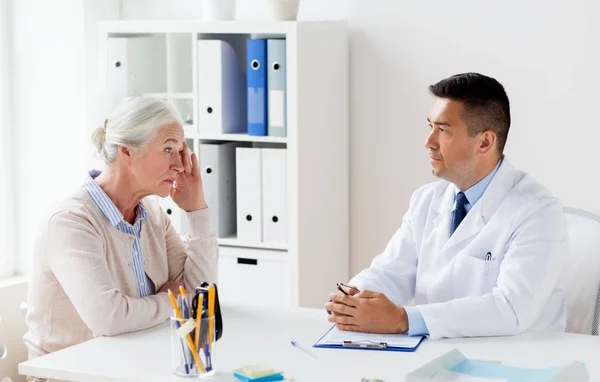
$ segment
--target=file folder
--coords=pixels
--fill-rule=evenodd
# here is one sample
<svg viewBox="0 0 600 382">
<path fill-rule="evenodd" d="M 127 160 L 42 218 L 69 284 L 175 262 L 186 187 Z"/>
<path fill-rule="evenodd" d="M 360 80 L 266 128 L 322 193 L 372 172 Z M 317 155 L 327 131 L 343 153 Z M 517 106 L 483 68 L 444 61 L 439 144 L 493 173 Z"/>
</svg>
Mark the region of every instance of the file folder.
<svg viewBox="0 0 600 382">
<path fill-rule="evenodd" d="M 108 80 L 108 112 L 112 111 L 122 100 L 130 96 L 138 96 L 147 93 L 157 93 L 166 92 L 166 58 L 156 52 L 164 45 L 164 41 L 156 37 L 136 36 L 138 37 L 108 37 L 107 42 L 108 66 L 107 70 Z"/>
<path fill-rule="evenodd" d="M 208 144 L 206 143 L 200 144 L 199 157 L 199 164 L 202 178 L 205 197 L 207 204 L 211 211 L 212 220 L 218 237 L 227 237 L 233 235 L 236 230 L 236 193 L 235 152 L 236 148 L 242 144 L 238 142 L 228 142 L 230 143 Z"/>
<path fill-rule="evenodd" d="M 261 149 L 255 148 L 236 148 L 236 182 L 237 214 L 237 235 L 238 239 L 254 242 L 262 242 L 262 181 L 261 177 L 262 167 L 261 163 L 262 161 Z"/>
<path fill-rule="evenodd" d="M 262 151 L 262 184 L 263 228 L 263 241 L 274 243 L 287 243 L 288 220 L 287 207 L 287 149 L 272 149 L 264 148 Z"/>
<path fill-rule="evenodd" d="M 247 58 L 247 131 L 249 135 L 258 136 L 267 136 L 267 43 L 267 39 L 249 39 L 246 46 L 247 50 L 246 54 Z"/>
<path fill-rule="evenodd" d="M 128 76 L 130 64 L 127 58 L 127 38 L 122 38 L 115 37 L 107 39 L 108 61 L 108 102 L 109 112 L 115 109 L 118 104 L 130 94 Z"/>
<path fill-rule="evenodd" d="M 246 81 L 237 53 L 229 43 L 219 40 L 198 40 L 197 44 L 198 74 L 197 78 L 198 84 L 198 117 L 200 134 L 217 134 L 242 133 L 246 131 L 246 95 L 245 91 Z"/>
<path fill-rule="evenodd" d="M 269 39 L 267 43 L 268 69 L 268 75 L 267 79 L 268 89 L 268 136 L 287 137 L 286 110 L 286 39 Z"/>
<path fill-rule="evenodd" d="M 356 349 L 365 350 L 393 351 L 406 352 L 412 352 L 416 350 L 425 337 L 421 336 L 409 336 L 405 334 L 382 334 L 366 333 L 342 331 L 337 329 L 334 324 L 312 347 L 321 348 Z"/>
<path fill-rule="evenodd" d="M 187 222 L 187 217 L 184 212 L 179 207 L 170 197 L 162 198 L 157 196 L 159 204 L 171 220 L 171 224 L 176 231 L 181 235 L 187 235 L 189 228 Z"/>
</svg>

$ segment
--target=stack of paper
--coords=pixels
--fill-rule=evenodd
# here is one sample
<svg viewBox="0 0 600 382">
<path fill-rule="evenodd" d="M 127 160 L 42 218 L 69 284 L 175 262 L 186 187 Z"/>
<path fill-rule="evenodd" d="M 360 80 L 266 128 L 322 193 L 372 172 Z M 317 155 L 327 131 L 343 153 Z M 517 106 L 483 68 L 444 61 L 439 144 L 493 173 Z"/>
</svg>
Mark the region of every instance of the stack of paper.
<svg viewBox="0 0 600 382">
<path fill-rule="evenodd" d="M 246 382 L 261 382 L 282 381 L 284 380 L 283 371 L 277 371 L 265 365 L 247 365 L 240 369 L 234 370 L 234 376 L 241 381 Z"/>
</svg>

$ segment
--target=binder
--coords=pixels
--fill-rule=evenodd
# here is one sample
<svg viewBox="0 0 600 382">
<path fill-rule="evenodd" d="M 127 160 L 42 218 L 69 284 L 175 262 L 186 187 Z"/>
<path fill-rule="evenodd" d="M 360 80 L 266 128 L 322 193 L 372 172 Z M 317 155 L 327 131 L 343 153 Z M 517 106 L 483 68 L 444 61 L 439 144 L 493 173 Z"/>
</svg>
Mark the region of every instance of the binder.
<svg viewBox="0 0 600 382">
<path fill-rule="evenodd" d="M 207 204 L 211 211 L 212 220 L 218 237 L 227 237 L 233 235 L 236 230 L 236 185 L 235 162 L 236 147 L 240 146 L 243 143 L 235 142 L 212 144 L 200 144 L 199 157 L 199 164 L 202 178 L 205 197 Z"/>
<path fill-rule="evenodd" d="M 240 133 L 246 132 L 246 95 L 245 90 L 246 80 L 236 52 L 229 43 L 219 40 L 198 40 L 197 44 L 198 74 L 197 78 L 198 84 L 198 118 L 200 134 L 217 134 Z"/>
<path fill-rule="evenodd" d="M 425 336 L 409 336 L 405 334 L 380 334 L 353 332 L 342 331 L 337 329 L 334 325 L 312 346 L 318 348 L 358 349 L 363 350 L 394 351 L 401 352 L 414 352 L 423 340 Z"/>
<path fill-rule="evenodd" d="M 287 149 L 272 149 L 266 148 L 262 150 L 262 175 L 263 241 L 275 243 L 287 243 L 288 220 L 287 205 Z"/>
<path fill-rule="evenodd" d="M 247 131 L 249 135 L 258 136 L 267 136 L 267 130 L 267 58 L 267 39 L 249 39 L 246 46 L 247 64 Z"/>
<path fill-rule="evenodd" d="M 181 210 L 177 204 L 169 197 L 164 198 L 158 197 L 159 204 L 161 207 L 169 217 L 171 221 L 172 227 L 181 235 L 187 235 L 189 229 L 185 212 Z"/>
<path fill-rule="evenodd" d="M 254 242 L 262 242 L 262 181 L 261 177 L 262 167 L 261 163 L 262 161 L 261 149 L 253 148 L 236 148 L 236 177 L 237 217 L 237 235 L 238 239 Z"/>
<path fill-rule="evenodd" d="M 269 39 L 267 43 L 268 71 L 267 82 L 268 86 L 268 136 L 287 137 L 286 110 L 286 39 Z"/>
<path fill-rule="evenodd" d="M 108 112 L 112 111 L 122 100 L 130 96 L 137 96 L 146 93 L 166 92 L 166 58 L 158 54 L 159 48 L 164 45 L 164 41 L 156 37 L 139 37 L 109 37 L 107 41 L 108 67 L 107 73 L 108 77 Z"/>
<path fill-rule="evenodd" d="M 128 87 L 129 87 L 128 75 L 130 64 L 127 58 L 127 39 L 120 37 L 112 37 L 107 40 L 108 60 L 108 104 L 109 112 L 115 109 L 118 104 L 130 94 Z"/>
</svg>

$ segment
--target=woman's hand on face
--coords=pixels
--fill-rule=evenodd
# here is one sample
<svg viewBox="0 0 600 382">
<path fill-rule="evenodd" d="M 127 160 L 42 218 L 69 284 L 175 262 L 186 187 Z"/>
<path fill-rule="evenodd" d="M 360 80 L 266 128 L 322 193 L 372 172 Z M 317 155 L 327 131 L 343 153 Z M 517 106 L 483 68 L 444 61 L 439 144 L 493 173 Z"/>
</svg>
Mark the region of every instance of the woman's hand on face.
<svg viewBox="0 0 600 382">
<path fill-rule="evenodd" d="M 183 172 L 178 175 L 174 186 L 171 190 L 171 198 L 180 208 L 187 212 L 190 212 L 207 208 L 203 188 L 201 175 L 197 157 L 195 153 L 190 154 L 186 143 L 184 145 L 182 155 Z"/>
</svg>

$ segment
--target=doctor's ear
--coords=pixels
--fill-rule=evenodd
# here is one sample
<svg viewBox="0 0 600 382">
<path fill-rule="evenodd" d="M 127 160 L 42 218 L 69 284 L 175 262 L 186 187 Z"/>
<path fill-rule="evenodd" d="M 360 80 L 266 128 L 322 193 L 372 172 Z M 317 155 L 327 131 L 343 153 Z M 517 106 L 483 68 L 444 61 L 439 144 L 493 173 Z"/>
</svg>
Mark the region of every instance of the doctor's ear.
<svg viewBox="0 0 600 382">
<path fill-rule="evenodd" d="M 495 132 L 491 130 L 486 130 L 482 132 L 481 132 L 478 150 L 481 154 L 487 154 L 490 150 L 494 148 L 496 143 L 497 138 Z"/>
</svg>

